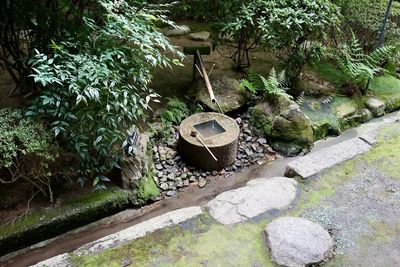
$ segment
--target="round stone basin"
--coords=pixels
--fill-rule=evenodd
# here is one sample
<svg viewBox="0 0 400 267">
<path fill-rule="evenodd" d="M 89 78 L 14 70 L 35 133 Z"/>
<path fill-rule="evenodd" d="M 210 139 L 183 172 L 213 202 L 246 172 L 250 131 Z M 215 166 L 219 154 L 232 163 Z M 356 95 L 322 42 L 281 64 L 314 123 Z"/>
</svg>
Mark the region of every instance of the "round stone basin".
<svg viewBox="0 0 400 267">
<path fill-rule="evenodd" d="M 202 170 L 220 170 L 227 166 L 231 165 L 235 160 L 237 156 L 238 140 L 240 130 L 235 120 L 223 114 L 208 112 L 210 113 L 198 113 L 191 116 L 182 121 L 179 131 L 180 135 L 179 139 L 178 148 L 180 154 L 185 161 L 190 165 L 201 169 Z M 198 136 L 207 146 L 216 157 L 217 161 L 214 159 L 198 139 Z M 192 136 L 192 132 L 197 132 L 197 137 Z"/>
</svg>

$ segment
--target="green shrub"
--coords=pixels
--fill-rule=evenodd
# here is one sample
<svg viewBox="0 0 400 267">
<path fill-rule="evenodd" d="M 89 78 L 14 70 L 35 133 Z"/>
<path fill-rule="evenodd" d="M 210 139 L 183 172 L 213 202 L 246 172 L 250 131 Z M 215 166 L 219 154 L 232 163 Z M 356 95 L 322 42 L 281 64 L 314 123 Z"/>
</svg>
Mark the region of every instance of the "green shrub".
<svg viewBox="0 0 400 267">
<path fill-rule="evenodd" d="M 118 1 L 100 0 L 103 14 L 95 20 L 84 17 L 85 25 L 81 35 L 72 37 L 67 41 L 52 45 L 53 56 L 38 52 L 31 61 L 34 72 L 33 78 L 43 89 L 34 102 L 27 115 L 44 119 L 51 125 L 54 135 L 62 137 L 68 144 L 70 149 L 80 156 L 79 174 L 81 183 L 86 179 L 93 179 L 95 186 L 99 180 L 108 180 L 104 175 L 117 165 L 121 152 L 121 145 L 125 139 L 127 130 L 139 120 L 144 119 L 151 101 L 158 97 L 149 87 L 152 78 L 151 70 L 156 67 L 168 67 L 181 64 L 179 60 L 171 58 L 167 52 L 177 55 L 179 59 L 183 56 L 155 26 L 160 22 L 175 26 L 175 24 L 166 18 L 166 10 L 170 5 L 149 5 L 140 1 Z"/>
<path fill-rule="evenodd" d="M 56 146 L 52 144 L 52 138 L 39 122 L 25 118 L 21 110 L 0 109 L 0 176 L 0 182 L 4 184 L 10 184 L 22 179 L 28 182 L 32 185 L 44 195 L 53 201 L 51 185 L 53 176 L 50 165 L 58 158 L 58 151 Z"/>
<path fill-rule="evenodd" d="M 321 46 L 317 43 L 326 39 L 327 33 L 332 27 L 336 27 L 339 22 L 339 11 L 337 7 L 328 0 L 309 0 L 303 1 L 281 0 L 276 1 L 260 0 L 253 0 L 242 4 L 240 11 L 228 18 L 227 23 L 223 30 L 223 33 L 233 38 L 236 44 L 234 48 L 234 52 L 231 56 L 234 60 L 238 68 L 248 67 L 250 63 L 249 51 L 261 44 L 267 47 L 281 50 L 285 56 L 285 64 L 290 83 L 300 74 L 305 64 L 321 50 Z"/>
</svg>

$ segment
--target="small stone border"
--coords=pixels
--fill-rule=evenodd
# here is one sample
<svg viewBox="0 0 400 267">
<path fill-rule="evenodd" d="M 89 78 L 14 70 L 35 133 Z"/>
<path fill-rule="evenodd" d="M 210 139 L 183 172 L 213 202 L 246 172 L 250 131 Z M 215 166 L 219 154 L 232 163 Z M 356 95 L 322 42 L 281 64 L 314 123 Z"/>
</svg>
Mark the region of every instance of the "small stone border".
<svg viewBox="0 0 400 267">
<path fill-rule="evenodd" d="M 168 140 L 156 145 L 153 149 L 154 175 L 153 179 L 166 197 L 172 197 L 176 195 L 178 191 L 182 192 L 188 188 L 190 184 L 196 184 L 201 188 L 205 187 L 207 183 L 207 177 L 214 176 L 221 176 L 228 177 L 234 173 L 257 164 L 261 164 L 267 162 L 275 160 L 277 156 L 275 152 L 267 143 L 266 139 L 255 134 L 251 129 L 249 122 L 250 115 L 246 114 L 235 119 L 241 129 L 239 137 L 238 153 L 236 161 L 231 165 L 219 171 L 203 171 L 187 165 L 182 159 L 177 151 L 177 147 L 179 136 L 178 130 L 173 129 L 173 137 Z"/>
</svg>

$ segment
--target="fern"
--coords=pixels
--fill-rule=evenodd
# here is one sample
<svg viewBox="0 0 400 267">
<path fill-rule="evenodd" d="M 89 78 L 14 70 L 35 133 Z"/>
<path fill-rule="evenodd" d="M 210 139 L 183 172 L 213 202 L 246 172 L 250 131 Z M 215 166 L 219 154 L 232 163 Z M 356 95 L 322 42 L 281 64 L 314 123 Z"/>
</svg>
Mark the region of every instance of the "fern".
<svg viewBox="0 0 400 267">
<path fill-rule="evenodd" d="M 363 87 L 368 80 L 372 80 L 375 76 L 383 70 L 381 66 L 388 58 L 392 54 L 394 50 L 394 46 L 384 46 L 377 49 L 373 52 L 369 54 L 365 54 L 362 49 L 362 47 L 355 35 L 353 34 L 350 44 L 346 44 L 342 46 L 340 50 L 339 55 L 335 57 L 341 70 L 347 78 L 347 83 L 359 87 Z"/>
<path fill-rule="evenodd" d="M 168 101 L 166 108 L 161 111 L 161 119 L 165 125 L 166 124 L 179 125 L 182 120 L 190 115 L 190 112 L 185 102 L 183 102 L 176 98 L 168 98 L 167 97 Z"/>
<path fill-rule="evenodd" d="M 297 97 L 296 102 L 299 106 L 303 105 L 304 101 L 305 103 L 305 99 L 304 97 L 305 93 L 303 90 L 300 95 Z"/>
<path fill-rule="evenodd" d="M 286 79 L 285 72 L 283 71 L 277 74 L 274 68 L 272 68 L 268 77 L 268 78 L 254 72 L 250 72 L 249 77 L 248 75 L 248 80 L 242 80 L 241 85 L 248 90 L 254 94 L 259 94 L 263 97 L 278 96 L 283 96 L 289 99 L 294 98 L 286 92 L 288 89 L 286 85 Z"/>
</svg>

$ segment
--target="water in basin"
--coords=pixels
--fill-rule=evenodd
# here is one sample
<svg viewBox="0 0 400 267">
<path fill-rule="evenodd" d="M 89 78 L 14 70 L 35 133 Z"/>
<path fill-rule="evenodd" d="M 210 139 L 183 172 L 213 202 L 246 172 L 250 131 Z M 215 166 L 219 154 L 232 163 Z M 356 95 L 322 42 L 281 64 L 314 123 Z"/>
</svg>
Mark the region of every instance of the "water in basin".
<svg viewBox="0 0 400 267">
<path fill-rule="evenodd" d="M 215 120 L 211 120 L 201 123 L 197 124 L 193 126 L 200 134 L 203 138 L 208 138 L 225 132 L 225 129 Z"/>
</svg>

